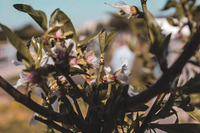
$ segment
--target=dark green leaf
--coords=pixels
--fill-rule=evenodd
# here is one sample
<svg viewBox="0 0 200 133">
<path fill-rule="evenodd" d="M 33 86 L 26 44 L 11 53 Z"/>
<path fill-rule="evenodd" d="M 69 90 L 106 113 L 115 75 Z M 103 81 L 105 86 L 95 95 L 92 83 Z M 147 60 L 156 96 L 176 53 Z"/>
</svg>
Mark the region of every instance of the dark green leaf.
<svg viewBox="0 0 200 133">
<path fill-rule="evenodd" d="M 148 26 L 150 30 L 150 38 L 152 43 L 150 49 L 150 51 L 151 53 L 156 55 L 159 50 L 160 46 L 159 46 L 161 42 L 161 30 L 159 26 L 153 16 L 148 12 L 146 13 L 144 18 L 147 23 Z"/>
<path fill-rule="evenodd" d="M 167 18 L 168 23 L 173 26 L 179 26 L 179 23 L 174 21 L 174 19 L 172 18 Z"/>
<path fill-rule="evenodd" d="M 29 50 L 26 45 L 17 35 L 12 32 L 9 28 L 2 24 L 0 24 L 0 26 L 4 32 L 7 36 L 9 40 L 11 43 L 24 58 L 30 65 L 33 65 L 34 63 L 34 61 L 31 55 Z"/>
<path fill-rule="evenodd" d="M 156 114 L 154 119 L 154 121 L 156 117 L 160 118 L 164 118 L 168 117 L 174 113 L 169 112 L 173 109 L 172 108 L 174 103 L 175 97 L 175 95 L 173 94 L 171 94 L 167 102 L 163 108 Z"/>
<path fill-rule="evenodd" d="M 161 46 L 162 53 L 166 50 L 170 42 L 171 34 L 171 33 L 167 35 L 164 39 Z"/>
<path fill-rule="evenodd" d="M 50 98 L 49 99 L 49 103 L 51 104 L 55 102 L 57 98 L 57 96 L 55 95 Z"/>
<path fill-rule="evenodd" d="M 150 127 L 154 129 L 155 128 L 157 128 L 161 130 L 165 131 L 169 133 L 198 133 L 200 129 L 200 125 L 198 124 L 153 124 L 151 123 Z"/>
<path fill-rule="evenodd" d="M 139 115 L 137 111 L 137 114 L 135 122 L 135 126 L 134 131 L 137 133 L 139 130 L 139 125 L 140 127 L 139 120 Z"/>
<path fill-rule="evenodd" d="M 73 75 L 80 74 L 84 74 L 90 76 L 90 75 L 85 72 L 81 69 L 74 67 L 70 66 L 69 73 L 69 74 Z"/>
<path fill-rule="evenodd" d="M 174 0 L 168 0 L 168 1 L 165 6 L 162 10 L 168 10 L 168 9 L 176 6 L 177 2 Z"/>
<path fill-rule="evenodd" d="M 185 16 L 184 11 L 182 7 L 182 4 L 181 3 L 177 3 L 176 6 L 176 11 L 173 17 L 177 18 L 180 22 L 184 16 Z"/>
<path fill-rule="evenodd" d="M 105 52 L 104 49 L 106 44 L 104 43 L 106 43 L 107 33 L 108 32 L 104 31 L 99 35 L 99 45 L 101 54 L 103 54 Z"/>
<path fill-rule="evenodd" d="M 149 107 L 147 105 L 143 104 L 139 105 L 135 107 L 128 111 L 135 112 L 142 111 L 146 111 Z"/>
<path fill-rule="evenodd" d="M 200 74 L 196 74 L 198 75 L 195 75 L 195 77 L 190 79 L 186 84 L 180 87 L 175 88 L 176 91 L 180 91 L 184 93 L 185 94 L 187 94 L 200 93 L 200 88 L 199 90 L 200 86 Z"/>
<path fill-rule="evenodd" d="M 14 4 L 13 6 L 18 10 L 29 14 L 38 24 L 45 32 L 47 29 L 47 19 L 46 15 L 43 11 L 35 10 L 30 6 L 25 4 Z"/>
</svg>

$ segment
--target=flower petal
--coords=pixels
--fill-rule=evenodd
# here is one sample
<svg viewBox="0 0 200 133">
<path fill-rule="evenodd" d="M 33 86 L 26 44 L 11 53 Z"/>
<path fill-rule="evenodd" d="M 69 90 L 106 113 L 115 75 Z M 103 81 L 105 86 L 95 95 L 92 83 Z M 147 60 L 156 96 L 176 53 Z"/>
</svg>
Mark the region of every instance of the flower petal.
<svg viewBox="0 0 200 133">
<path fill-rule="evenodd" d="M 132 97 L 139 94 L 139 93 L 135 91 L 133 86 L 131 85 L 130 84 L 127 92 L 130 97 Z"/>
<path fill-rule="evenodd" d="M 30 126 L 35 125 L 39 122 L 35 119 L 35 116 L 39 116 L 38 115 L 36 112 L 31 119 L 29 123 Z"/>
<path fill-rule="evenodd" d="M 20 80 L 19 78 L 16 84 L 17 85 L 12 86 L 17 89 L 17 88 L 23 84 L 23 79 L 20 78 Z"/>
<path fill-rule="evenodd" d="M 111 68 L 109 67 L 104 67 L 104 68 L 106 75 L 109 74 L 110 74 L 111 70 Z"/>
<path fill-rule="evenodd" d="M 41 95 L 42 92 L 44 96 L 45 94 L 41 87 L 36 87 L 35 86 L 34 91 L 37 95 L 37 96 L 42 97 L 42 93 Z"/>
<path fill-rule="evenodd" d="M 77 84 L 82 85 L 84 85 L 85 81 L 84 77 L 83 77 L 80 75 L 75 75 L 71 76 L 72 80 Z"/>
</svg>

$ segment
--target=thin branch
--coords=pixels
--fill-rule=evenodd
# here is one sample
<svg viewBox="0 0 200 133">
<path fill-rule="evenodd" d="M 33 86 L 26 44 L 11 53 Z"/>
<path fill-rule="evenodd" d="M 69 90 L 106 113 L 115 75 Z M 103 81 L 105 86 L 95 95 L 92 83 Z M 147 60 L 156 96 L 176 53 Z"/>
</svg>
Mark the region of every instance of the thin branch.
<svg viewBox="0 0 200 133">
<path fill-rule="evenodd" d="M 36 116 L 35 115 L 35 120 L 37 120 L 45 124 L 46 125 L 51 127 L 61 132 L 68 133 L 75 133 L 73 132 L 68 129 L 62 127 L 54 122 L 49 120 L 45 120 L 40 117 Z"/>
<path fill-rule="evenodd" d="M 16 101 L 22 104 L 31 110 L 38 113 L 39 114 L 47 118 L 49 118 L 55 121 L 68 124 L 71 125 L 76 125 L 80 130 L 84 131 L 88 131 L 91 130 L 87 127 L 89 127 L 89 124 L 81 119 L 81 117 L 74 113 L 72 114 L 68 114 L 58 113 L 48 109 L 38 104 L 31 99 L 27 96 L 23 94 L 16 89 L 11 85 L 4 79 L 0 76 L 0 87 L 13 97 Z"/>
<path fill-rule="evenodd" d="M 148 89 L 137 95 L 133 97 L 123 97 L 123 98 L 119 96 L 115 102 L 114 106 L 108 115 L 110 119 L 106 122 L 104 127 L 102 133 L 108 133 L 112 132 L 113 129 L 116 124 L 116 123 L 122 112 L 123 111 L 127 111 L 143 103 L 147 102 L 153 98 L 154 97 L 164 92 L 168 92 L 170 91 L 169 89 L 172 82 L 176 77 L 179 73 L 180 74 L 183 68 L 187 62 L 194 54 L 196 50 L 197 50 L 200 43 L 200 38 L 199 40 L 200 32 L 200 28 L 199 26 L 196 32 L 186 46 L 183 52 L 177 60 L 169 69 L 165 71 L 161 78 L 153 85 Z"/>
</svg>

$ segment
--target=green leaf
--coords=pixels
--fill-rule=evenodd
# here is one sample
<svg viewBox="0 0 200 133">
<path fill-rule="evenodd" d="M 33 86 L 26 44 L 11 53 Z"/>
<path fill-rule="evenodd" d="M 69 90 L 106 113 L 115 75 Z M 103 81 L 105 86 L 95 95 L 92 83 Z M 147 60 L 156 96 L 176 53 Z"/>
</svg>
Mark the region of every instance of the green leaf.
<svg viewBox="0 0 200 133">
<path fill-rule="evenodd" d="M 143 104 L 136 106 L 130 110 L 128 111 L 135 112 L 142 111 L 146 111 L 149 107 L 147 105 Z"/>
<path fill-rule="evenodd" d="M 12 32 L 9 28 L 2 24 L 0 24 L 0 26 L 4 32 L 7 36 L 9 40 L 11 43 L 24 58 L 30 65 L 33 65 L 34 63 L 34 61 L 31 55 L 29 50 L 26 45 L 17 35 Z"/>
<path fill-rule="evenodd" d="M 200 129 L 200 125 L 198 124 L 155 124 L 151 123 L 150 127 L 154 129 L 155 128 L 157 128 L 161 130 L 165 131 L 169 133 L 198 133 Z"/>
<path fill-rule="evenodd" d="M 170 42 L 171 34 L 171 33 L 167 35 L 164 39 L 161 46 L 162 53 L 166 50 Z"/>
<path fill-rule="evenodd" d="M 153 54 L 157 55 L 157 54 L 159 50 L 160 46 L 159 46 L 161 42 L 161 30 L 155 19 L 152 15 L 152 14 L 148 12 L 146 13 L 144 18 L 147 23 L 148 26 L 150 30 L 150 38 L 152 43 L 150 48 L 150 52 Z"/>
<path fill-rule="evenodd" d="M 106 44 L 104 43 L 106 43 L 107 33 L 108 32 L 104 31 L 99 35 L 99 45 L 101 54 L 103 54 L 105 52 L 104 49 Z"/>
<path fill-rule="evenodd" d="M 102 31 L 106 30 L 104 29 L 102 29 L 100 30 L 92 35 L 91 35 L 87 37 L 83 40 L 79 41 L 77 46 L 80 47 L 84 46 L 88 43 L 95 39 L 96 37 L 102 33 Z"/>
<path fill-rule="evenodd" d="M 181 3 L 177 3 L 176 6 L 176 11 L 174 15 L 173 16 L 173 17 L 178 19 L 180 22 L 184 16 L 185 17 L 184 11 L 182 7 L 182 4 Z"/>
<path fill-rule="evenodd" d="M 85 72 L 81 69 L 74 67 L 70 66 L 69 73 L 69 74 L 73 75 L 80 74 L 84 74 L 90 76 L 89 74 Z"/>
<path fill-rule="evenodd" d="M 106 39 L 104 50 L 105 51 L 108 45 L 114 41 L 116 34 L 115 30 L 114 32 L 110 33 Z"/>
<path fill-rule="evenodd" d="M 179 26 L 179 23 L 174 21 L 174 19 L 172 18 L 166 18 L 169 24 L 173 26 Z"/>
<path fill-rule="evenodd" d="M 35 10 L 30 6 L 25 4 L 16 4 L 12 5 L 18 10 L 29 14 L 38 24 L 45 32 L 47 29 L 47 19 L 46 15 L 43 11 Z"/>
<path fill-rule="evenodd" d="M 97 89 L 99 90 L 98 93 L 98 103 L 102 102 L 101 101 L 106 99 L 106 97 L 108 89 L 108 83 L 102 83 L 104 84 L 100 84 Z"/>
<path fill-rule="evenodd" d="M 175 98 L 175 95 L 173 94 L 171 94 L 167 102 L 163 108 L 154 116 L 154 121 L 156 117 L 161 118 L 165 118 L 171 116 L 173 114 L 175 114 L 170 112 L 172 109 Z"/>
<path fill-rule="evenodd" d="M 60 22 L 64 20 L 68 20 L 67 21 L 63 27 L 63 31 L 65 35 L 66 32 L 72 31 L 73 33 L 73 38 L 72 38 L 76 43 L 77 38 L 76 40 L 76 32 L 74 27 L 71 21 L 67 15 L 59 9 L 57 9 L 52 13 L 51 18 L 49 24 L 50 22 L 50 26 L 54 25 L 56 22 L 56 21 Z"/>
<path fill-rule="evenodd" d="M 162 10 L 167 10 L 171 8 L 176 6 L 177 2 L 174 0 L 168 0 L 168 1 L 165 6 Z"/>
</svg>

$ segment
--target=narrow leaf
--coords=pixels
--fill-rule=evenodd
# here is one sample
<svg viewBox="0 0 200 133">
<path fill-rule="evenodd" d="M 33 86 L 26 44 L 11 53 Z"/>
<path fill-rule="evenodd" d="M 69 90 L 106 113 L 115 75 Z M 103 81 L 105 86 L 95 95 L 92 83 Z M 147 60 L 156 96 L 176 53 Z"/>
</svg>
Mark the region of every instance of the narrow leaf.
<svg viewBox="0 0 200 133">
<path fill-rule="evenodd" d="M 90 76 L 89 74 L 78 68 L 70 66 L 69 73 L 69 74 L 73 75 L 80 74 L 84 74 Z"/>
<path fill-rule="evenodd" d="M 25 4 L 16 4 L 12 5 L 18 10 L 29 14 L 38 24 L 45 32 L 47 29 L 47 19 L 46 15 L 43 11 L 35 10 L 30 6 Z"/>
<path fill-rule="evenodd" d="M 4 32 L 7 36 L 12 45 L 16 48 L 18 52 L 22 55 L 29 64 L 33 65 L 34 63 L 34 62 L 33 58 L 32 58 L 29 50 L 26 45 L 17 35 L 12 32 L 9 28 L 2 24 L 0 24 L 0 26 Z"/>
<path fill-rule="evenodd" d="M 103 30 L 104 32 L 104 29 L 102 29 L 100 30 L 92 35 L 91 35 L 87 37 L 83 40 L 79 41 L 77 46 L 80 47 L 84 46 L 85 45 L 95 39 L 98 35 L 102 33 Z"/>
</svg>

